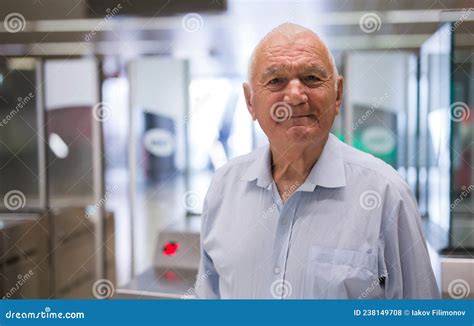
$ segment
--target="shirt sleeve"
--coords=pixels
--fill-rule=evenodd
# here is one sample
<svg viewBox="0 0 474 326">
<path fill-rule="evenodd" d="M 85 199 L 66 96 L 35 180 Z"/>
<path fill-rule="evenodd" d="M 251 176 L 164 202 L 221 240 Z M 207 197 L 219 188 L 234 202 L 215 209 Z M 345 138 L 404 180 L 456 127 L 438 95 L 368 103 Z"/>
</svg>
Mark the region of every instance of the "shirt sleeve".
<svg viewBox="0 0 474 326">
<path fill-rule="evenodd" d="M 208 231 L 208 221 L 210 213 L 208 204 L 211 196 L 212 184 L 204 202 L 201 224 L 200 247 L 200 261 L 198 273 L 195 285 L 195 294 L 198 299 L 220 299 L 219 286 L 219 276 L 215 268 L 212 260 L 206 251 L 204 244 Z"/>
<path fill-rule="evenodd" d="M 421 219 L 415 199 L 407 185 L 400 193 L 401 198 L 398 199 L 396 204 L 383 227 L 382 233 L 383 253 L 386 273 L 385 278 L 385 295 L 387 299 L 440 299 L 440 294 L 432 268 L 426 244 L 421 227 Z"/>
</svg>

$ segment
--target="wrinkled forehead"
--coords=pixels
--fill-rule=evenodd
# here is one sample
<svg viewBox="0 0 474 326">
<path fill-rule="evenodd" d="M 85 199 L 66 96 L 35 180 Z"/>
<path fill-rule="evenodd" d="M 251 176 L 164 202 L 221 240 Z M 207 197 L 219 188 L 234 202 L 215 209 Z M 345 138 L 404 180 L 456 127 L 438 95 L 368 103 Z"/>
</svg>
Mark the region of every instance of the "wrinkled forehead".
<svg viewBox="0 0 474 326">
<path fill-rule="evenodd" d="M 316 67 L 316 69 L 325 70 L 329 73 L 331 72 L 330 56 L 327 48 L 317 35 L 311 32 L 304 31 L 299 33 L 287 34 L 277 33 L 269 37 L 262 42 L 257 49 L 254 64 L 255 73 L 260 74 L 270 68 L 274 69 L 278 67 L 287 68 L 291 66 L 298 67 Z"/>
</svg>

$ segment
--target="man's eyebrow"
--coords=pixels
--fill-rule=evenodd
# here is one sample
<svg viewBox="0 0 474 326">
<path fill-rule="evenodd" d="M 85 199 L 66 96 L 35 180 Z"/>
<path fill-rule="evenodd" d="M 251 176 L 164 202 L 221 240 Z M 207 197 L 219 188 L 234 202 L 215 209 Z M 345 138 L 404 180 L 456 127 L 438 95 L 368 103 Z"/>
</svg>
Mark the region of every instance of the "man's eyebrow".
<svg viewBox="0 0 474 326">
<path fill-rule="evenodd" d="M 328 78 L 329 77 L 327 71 L 323 66 L 316 64 L 311 64 L 313 65 L 309 65 L 302 68 L 302 71 L 306 72 L 310 72 L 315 73 L 324 78 Z"/>
<path fill-rule="evenodd" d="M 321 77 L 322 78 L 329 78 L 329 76 L 327 70 L 322 66 L 318 64 L 308 64 L 310 65 L 305 65 L 300 68 L 300 72 L 309 73 L 314 73 Z M 262 81 L 267 79 L 285 70 L 285 67 L 281 66 L 277 66 L 273 65 L 266 68 L 265 69 L 261 76 Z"/>
<path fill-rule="evenodd" d="M 284 70 L 284 67 L 274 66 L 270 66 L 266 68 L 262 74 L 262 78 L 260 79 L 264 80 L 274 75 L 279 73 L 280 71 Z"/>
</svg>

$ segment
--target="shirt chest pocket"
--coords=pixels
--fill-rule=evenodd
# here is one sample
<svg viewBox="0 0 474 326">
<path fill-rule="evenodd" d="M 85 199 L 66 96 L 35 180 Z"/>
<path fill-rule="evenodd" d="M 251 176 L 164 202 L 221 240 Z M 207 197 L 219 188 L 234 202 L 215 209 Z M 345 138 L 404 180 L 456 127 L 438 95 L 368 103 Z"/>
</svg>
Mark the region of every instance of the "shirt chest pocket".
<svg viewBox="0 0 474 326">
<path fill-rule="evenodd" d="M 381 296 L 383 291 L 380 286 L 377 274 L 377 255 L 372 248 L 367 251 L 362 251 L 343 249 L 338 249 L 316 246 L 312 246 L 309 250 L 304 282 L 304 298 L 329 299 L 346 299 L 369 298 L 376 298 Z"/>
</svg>

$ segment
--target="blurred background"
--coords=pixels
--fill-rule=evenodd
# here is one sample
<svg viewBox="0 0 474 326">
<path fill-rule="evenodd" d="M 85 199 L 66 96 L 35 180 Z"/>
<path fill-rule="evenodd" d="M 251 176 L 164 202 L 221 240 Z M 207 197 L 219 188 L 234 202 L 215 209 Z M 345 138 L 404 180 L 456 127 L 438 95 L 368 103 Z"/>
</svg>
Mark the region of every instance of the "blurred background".
<svg viewBox="0 0 474 326">
<path fill-rule="evenodd" d="M 245 154 L 266 143 L 265 135 L 247 113 L 241 85 L 245 81 L 249 57 L 258 40 L 273 28 L 287 21 L 303 25 L 317 32 L 333 52 L 340 73 L 346 79 L 342 112 L 334 124 L 333 133 L 346 143 L 378 157 L 394 167 L 408 182 L 418 201 L 435 274 L 444 297 L 456 299 L 474 297 L 474 176 L 473 172 L 474 38 L 474 12 L 472 1 L 342 0 L 227 0 L 155 0 L 2 0 L 0 11 L 0 209 L 0 295 L 4 298 L 179 298 L 192 296 L 199 254 L 199 228 L 202 203 L 214 171 L 234 157 Z"/>
</svg>

